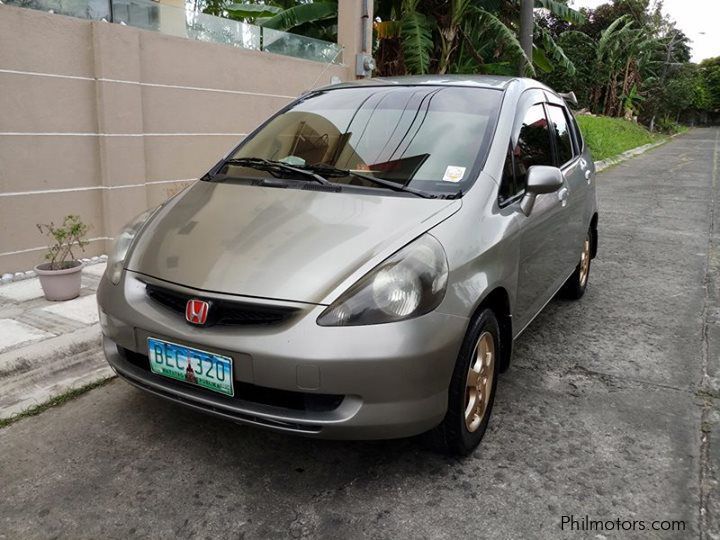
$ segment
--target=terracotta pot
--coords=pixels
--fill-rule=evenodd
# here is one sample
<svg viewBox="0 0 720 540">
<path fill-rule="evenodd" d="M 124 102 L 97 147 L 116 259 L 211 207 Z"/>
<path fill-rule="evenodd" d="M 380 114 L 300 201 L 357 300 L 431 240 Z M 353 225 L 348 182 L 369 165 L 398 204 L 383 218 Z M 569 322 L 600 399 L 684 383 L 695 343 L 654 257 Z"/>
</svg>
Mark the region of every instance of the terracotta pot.
<svg viewBox="0 0 720 540">
<path fill-rule="evenodd" d="M 73 266 L 69 268 L 58 270 L 49 270 L 50 263 L 44 263 L 37 266 L 34 269 L 38 276 L 46 299 L 52 301 L 58 301 L 69 300 L 78 297 L 81 289 L 81 281 L 82 261 L 72 261 Z"/>
</svg>

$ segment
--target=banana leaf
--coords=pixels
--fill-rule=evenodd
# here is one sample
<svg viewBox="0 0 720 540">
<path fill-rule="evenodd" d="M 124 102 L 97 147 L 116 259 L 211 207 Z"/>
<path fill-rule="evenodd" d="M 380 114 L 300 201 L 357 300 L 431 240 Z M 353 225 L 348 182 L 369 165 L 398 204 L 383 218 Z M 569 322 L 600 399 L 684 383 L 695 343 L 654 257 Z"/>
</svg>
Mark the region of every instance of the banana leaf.
<svg viewBox="0 0 720 540">
<path fill-rule="evenodd" d="M 263 27 L 279 30 L 286 31 L 306 23 L 317 22 L 337 17 L 337 2 L 314 2 L 307 4 L 303 4 L 292 7 L 281 12 L 262 22 Z"/>
</svg>

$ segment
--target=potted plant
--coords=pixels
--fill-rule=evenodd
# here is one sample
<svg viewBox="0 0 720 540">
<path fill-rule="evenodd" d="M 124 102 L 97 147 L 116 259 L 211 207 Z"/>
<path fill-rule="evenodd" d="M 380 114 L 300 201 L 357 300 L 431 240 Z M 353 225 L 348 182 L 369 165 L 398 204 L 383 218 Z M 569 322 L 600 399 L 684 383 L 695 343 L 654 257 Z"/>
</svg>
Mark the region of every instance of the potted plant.
<svg viewBox="0 0 720 540">
<path fill-rule="evenodd" d="M 73 299 L 79 296 L 81 285 L 82 262 L 76 259 L 72 250 L 77 246 L 83 251 L 88 242 L 84 239 L 89 227 L 76 215 L 67 215 L 61 226 L 55 226 L 53 222 L 49 224 L 37 224 L 38 229 L 52 241 L 45 258 L 48 262 L 38 265 L 34 269 L 40 279 L 41 285 L 47 300 L 56 301 Z"/>
</svg>

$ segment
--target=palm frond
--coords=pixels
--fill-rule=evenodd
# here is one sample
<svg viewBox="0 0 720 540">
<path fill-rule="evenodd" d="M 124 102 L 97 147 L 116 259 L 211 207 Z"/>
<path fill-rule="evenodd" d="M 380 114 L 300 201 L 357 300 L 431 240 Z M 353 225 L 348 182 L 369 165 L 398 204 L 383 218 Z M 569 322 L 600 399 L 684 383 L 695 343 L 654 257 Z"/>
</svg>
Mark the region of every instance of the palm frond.
<svg viewBox="0 0 720 540">
<path fill-rule="evenodd" d="M 514 31 L 493 14 L 481 8 L 473 7 L 469 11 L 476 19 L 474 27 L 474 32 L 470 35 L 474 42 L 479 43 L 492 43 L 501 49 L 501 55 L 508 59 L 517 63 L 523 60 L 527 68 L 528 75 L 533 76 L 535 72 L 532 62 L 525 54 Z"/>
<path fill-rule="evenodd" d="M 581 24 L 586 21 L 584 15 L 580 12 L 557 0 L 535 0 L 535 7 L 546 9 L 558 17 L 568 22 L 575 24 Z"/>
<path fill-rule="evenodd" d="M 263 27 L 286 31 L 309 22 L 315 22 L 332 18 L 337 17 L 337 3 L 326 1 L 324 2 L 315 2 L 307 4 L 301 4 L 282 11 L 276 14 L 262 23 Z"/>
<path fill-rule="evenodd" d="M 621 30 L 629 28 L 632 23 L 628 15 L 624 15 L 614 21 L 604 30 L 601 33 L 600 39 L 598 40 L 597 51 L 599 57 L 605 54 L 605 51 L 609 49 L 613 41 L 616 37 L 616 33 L 621 31 Z M 619 30 L 618 27 L 622 27 Z"/>
<path fill-rule="evenodd" d="M 230 14 L 233 19 L 241 18 L 243 19 L 250 18 L 254 19 L 266 17 L 271 17 L 281 12 L 282 8 L 275 6 L 263 4 L 234 3 L 223 8 L 225 10 Z"/>
<path fill-rule="evenodd" d="M 571 76 L 575 75 L 576 71 L 575 65 L 573 63 L 566 55 L 561 46 L 556 42 L 548 31 L 537 26 L 536 27 L 536 31 L 538 31 L 540 39 L 540 47 L 544 50 L 545 54 L 551 58 L 554 63 L 560 66 Z"/>
<path fill-rule="evenodd" d="M 497 62 L 499 63 L 484 64 L 481 72 L 485 74 L 497 75 L 506 76 L 513 76 L 517 74 L 517 67 L 509 62 Z"/>
<path fill-rule="evenodd" d="M 561 39 L 565 39 L 576 38 L 590 45 L 594 48 L 596 43 L 595 40 L 585 33 L 577 30 L 567 30 L 562 33 L 560 37 Z"/>
<path fill-rule="evenodd" d="M 533 65 L 542 71 L 546 73 L 550 72 L 554 69 L 552 64 L 546 55 L 543 49 L 533 44 Z"/>
<path fill-rule="evenodd" d="M 470 0 L 451 0 L 450 13 L 451 11 L 451 22 L 454 27 L 460 24 L 465 16 L 470 5 Z"/>
<path fill-rule="evenodd" d="M 473 0 L 473 4 L 477 7 L 482 9 L 488 12 L 495 13 L 500 12 L 507 0 Z"/>
<path fill-rule="evenodd" d="M 432 25 L 429 19 L 423 14 L 413 9 L 405 12 L 400 22 L 401 26 L 401 43 L 405 64 L 412 73 L 421 74 L 429 73 L 431 55 L 434 45 L 432 38 Z"/>
<path fill-rule="evenodd" d="M 399 21 L 391 20 L 388 21 L 374 22 L 374 28 L 376 35 L 377 39 L 385 39 L 394 38 L 399 36 L 401 31 L 401 25 Z"/>
</svg>

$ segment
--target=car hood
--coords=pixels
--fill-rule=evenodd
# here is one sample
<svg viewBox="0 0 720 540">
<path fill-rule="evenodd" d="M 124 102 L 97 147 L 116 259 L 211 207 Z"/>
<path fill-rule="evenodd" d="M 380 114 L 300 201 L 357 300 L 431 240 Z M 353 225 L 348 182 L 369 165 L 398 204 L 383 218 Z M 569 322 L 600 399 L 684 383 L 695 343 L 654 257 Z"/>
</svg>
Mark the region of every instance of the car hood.
<svg viewBox="0 0 720 540">
<path fill-rule="evenodd" d="M 428 199 L 388 195 L 372 195 L 275 188 L 200 181 L 160 209 L 142 231 L 132 250 L 126 269 L 160 279 L 201 290 L 248 296 L 321 304 L 341 285 L 363 273 L 411 240 L 454 213 L 461 205 L 460 200 Z"/>
</svg>

